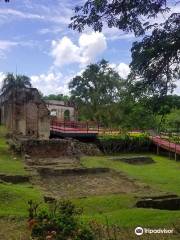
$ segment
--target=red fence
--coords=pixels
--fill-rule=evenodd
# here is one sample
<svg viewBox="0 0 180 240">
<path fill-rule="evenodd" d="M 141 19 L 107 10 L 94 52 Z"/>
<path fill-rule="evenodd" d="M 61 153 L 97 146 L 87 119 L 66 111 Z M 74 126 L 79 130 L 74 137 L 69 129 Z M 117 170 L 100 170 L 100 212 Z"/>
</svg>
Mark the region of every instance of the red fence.
<svg viewBox="0 0 180 240">
<path fill-rule="evenodd" d="M 99 124 L 94 122 L 87 121 L 87 122 L 69 121 L 52 120 L 51 123 L 51 129 L 52 131 L 63 132 L 96 132 L 98 133 L 99 131 Z"/>
<path fill-rule="evenodd" d="M 175 144 L 177 143 L 170 142 L 167 140 L 162 139 L 158 136 L 154 137 L 152 137 L 152 141 L 158 146 L 167 150 L 171 152 L 176 152 L 174 153 L 180 154 L 180 144 Z"/>
</svg>

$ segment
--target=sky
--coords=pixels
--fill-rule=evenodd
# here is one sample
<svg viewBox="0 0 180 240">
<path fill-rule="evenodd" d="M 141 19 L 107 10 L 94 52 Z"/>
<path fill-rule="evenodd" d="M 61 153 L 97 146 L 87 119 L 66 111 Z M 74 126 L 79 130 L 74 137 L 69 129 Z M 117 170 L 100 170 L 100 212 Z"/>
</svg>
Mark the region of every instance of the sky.
<svg viewBox="0 0 180 240">
<path fill-rule="evenodd" d="M 30 76 L 33 87 L 37 87 L 44 95 L 61 93 L 68 94 L 68 83 L 76 75 L 81 74 L 88 64 L 98 62 L 103 58 L 109 61 L 112 67 L 118 71 L 121 77 L 126 78 L 129 72 L 129 64 L 131 60 L 131 53 L 130 51 L 132 43 L 137 40 L 132 33 L 125 33 L 115 28 L 111 29 L 105 27 L 101 33 L 92 31 L 92 29 L 86 29 L 83 33 L 79 33 L 68 28 L 71 16 L 73 16 L 73 9 L 77 4 L 82 4 L 84 0 L 18 0 L 12 0 L 8 3 L 4 3 L 4 1 L 0 0 L 0 86 L 6 73 L 9 72 Z M 173 11 L 180 12 L 180 4 L 175 5 L 175 0 L 170 2 Z M 156 21 L 160 23 L 168 17 L 170 13 L 158 16 Z M 180 81 L 175 93 L 180 95 Z"/>
</svg>

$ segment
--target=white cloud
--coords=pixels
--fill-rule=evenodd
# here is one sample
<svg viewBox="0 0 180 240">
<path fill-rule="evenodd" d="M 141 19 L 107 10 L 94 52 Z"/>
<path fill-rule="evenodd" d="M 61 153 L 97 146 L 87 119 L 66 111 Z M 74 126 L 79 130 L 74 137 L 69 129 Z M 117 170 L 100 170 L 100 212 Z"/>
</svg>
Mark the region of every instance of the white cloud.
<svg viewBox="0 0 180 240">
<path fill-rule="evenodd" d="M 179 79 L 176 83 L 177 88 L 174 90 L 174 94 L 176 94 L 180 96 L 180 81 Z"/>
<path fill-rule="evenodd" d="M 121 30 L 117 28 L 114 27 L 110 28 L 108 26 L 104 26 L 103 29 L 103 33 L 107 38 L 109 40 L 124 40 L 124 39 L 128 41 L 131 40 L 135 39 L 135 37 L 134 33 L 125 33 Z"/>
<path fill-rule="evenodd" d="M 96 56 L 102 53 L 107 47 L 106 39 L 104 35 L 102 33 L 94 32 L 90 34 L 82 34 L 79 39 L 79 43 L 80 49 L 82 56 L 82 63 L 86 64 L 89 63 L 96 58 Z"/>
<path fill-rule="evenodd" d="M 122 78 L 127 78 L 127 77 L 130 72 L 130 70 L 129 65 L 128 65 L 124 63 L 121 63 L 117 65 L 116 68 L 119 74 Z"/>
<path fill-rule="evenodd" d="M 4 40 L 0 40 L 0 58 L 5 58 L 6 56 L 6 52 L 10 51 L 13 47 L 19 46 L 24 47 L 32 47 L 39 46 L 37 41 L 30 40 L 28 41 L 14 41 Z"/>
<path fill-rule="evenodd" d="M 27 19 L 44 19 L 44 16 L 38 15 L 40 14 L 35 14 L 27 12 L 23 12 L 18 10 L 16 10 L 9 8 L 1 8 L 0 11 L 1 16 L 0 17 L 3 18 L 9 18 L 9 16 L 12 17 Z"/>
<path fill-rule="evenodd" d="M 18 43 L 13 41 L 0 40 L 0 58 L 4 58 L 5 56 L 5 52 L 8 51 L 13 47 L 18 45 Z"/>
<path fill-rule="evenodd" d="M 126 79 L 129 73 L 130 73 L 130 69 L 128 64 L 121 62 L 123 63 L 116 64 L 112 63 L 114 64 L 110 64 L 110 67 L 114 68 L 119 74 L 122 78 Z"/>
<path fill-rule="evenodd" d="M 63 30 L 63 28 L 58 26 L 57 27 L 55 26 L 56 27 L 44 28 L 43 28 L 39 30 L 39 34 L 43 35 L 46 34 L 58 34 L 62 32 Z"/>
<path fill-rule="evenodd" d="M 58 41 L 52 41 L 52 49 L 51 53 L 54 58 L 54 64 L 57 66 L 74 62 L 81 62 L 80 50 L 79 47 L 74 44 L 73 43 L 68 37 L 64 37 Z"/>
<path fill-rule="evenodd" d="M 54 65 L 57 66 L 62 66 L 62 65 L 76 62 L 85 65 L 96 59 L 96 57 L 102 53 L 107 47 L 106 40 L 105 36 L 101 33 L 96 33 L 94 32 L 90 34 L 82 34 L 79 38 L 78 45 L 74 44 L 71 40 L 71 39 L 67 37 L 63 37 L 63 38 L 57 41 L 52 41 L 52 49 L 51 54 L 54 58 Z"/>
<path fill-rule="evenodd" d="M 68 94 L 68 84 L 69 80 L 68 78 L 64 78 L 62 74 L 59 72 L 57 73 L 53 72 L 49 72 L 46 74 L 35 75 L 31 76 L 31 82 L 34 88 L 35 86 L 41 92 L 46 95 L 53 94 L 63 93 L 64 94 Z"/>
<path fill-rule="evenodd" d="M 0 50 L 7 50 L 11 48 L 12 46 L 16 46 L 17 44 L 17 42 L 6 41 L 4 40 L 0 40 Z"/>
</svg>

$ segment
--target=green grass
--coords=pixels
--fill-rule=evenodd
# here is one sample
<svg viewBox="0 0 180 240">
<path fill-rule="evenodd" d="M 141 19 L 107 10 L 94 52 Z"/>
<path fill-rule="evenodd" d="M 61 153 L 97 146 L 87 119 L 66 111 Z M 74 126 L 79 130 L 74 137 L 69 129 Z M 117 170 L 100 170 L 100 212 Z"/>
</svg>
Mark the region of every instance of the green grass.
<svg viewBox="0 0 180 240">
<path fill-rule="evenodd" d="M 177 211 L 156 210 L 154 209 L 140 209 L 134 208 L 132 209 L 118 209 L 114 211 L 110 211 L 106 213 L 100 214 L 89 215 L 85 214 L 83 216 L 83 220 L 86 221 L 96 220 L 98 222 L 105 224 L 107 223 L 107 219 L 110 225 L 118 225 L 124 228 L 134 228 L 138 226 L 147 227 L 157 227 L 155 228 L 172 226 L 175 223 L 180 222 L 180 213 Z"/>
<path fill-rule="evenodd" d="M 31 186 L 30 184 L 9 184 L 1 183 L 0 186 L 0 217 L 4 216 L 6 216 L 27 217 L 28 215 L 27 208 L 28 210 L 28 201 L 31 199 L 38 202 L 42 201 L 42 198 L 39 191 Z"/>
<path fill-rule="evenodd" d="M 134 194 L 114 194 L 110 195 L 89 197 L 81 199 L 72 200 L 76 205 L 84 209 L 83 218 L 85 221 L 90 220 L 96 220 L 105 223 L 107 219 L 110 224 L 116 224 L 121 226 L 130 228 L 139 225 L 148 227 L 153 226 L 161 226 L 163 227 L 168 226 L 180 219 L 180 211 L 170 211 L 150 209 L 138 209 L 134 207 L 137 199 Z M 154 188 L 179 194 L 180 192 L 180 173 L 179 175 L 180 167 L 180 163 L 168 160 L 167 158 L 154 156 L 153 157 L 156 163 L 154 164 L 143 166 L 135 166 L 115 161 L 109 161 L 107 155 L 103 157 L 85 157 L 81 159 L 82 164 L 87 167 L 109 167 L 118 171 L 122 171 L 126 173 L 130 176 L 136 178 L 142 182 L 147 183 Z M 31 199 L 38 202 L 42 201 L 42 196 L 41 192 L 30 184 L 16 184 L 0 183 L 0 217 L 9 217 L 9 216 L 26 218 L 28 214 L 27 210 L 28 206 L 27 202 Z M 26 174 L 23 163 L 20 158 L 10 153 L 5 137 L 6 131 L 4 128 L 0 127 L 0 173 L 17 174 Z"/>
<path fill-rule="evenodd" d="M 153 227 L 162 227 L 169 226 L 176 222 L 180 222 L 180 211 L 172 211 L 153 209 L 142 209 L 134 207 L 136 200 L 133 195 L 129 194 L 119 194 L 117 195 L 102 196 L 90 197 L 83 199 L 74 200 L 73 202 L 79 207 L 83 207 L 83 220 L 87 221 L 91 220 L 95 220 L 105 224 L 108 219 L 110 225 L 114 224 L 123 227 L 131 228 L 136 226 Z"/>
<path fill-rule="evenodd" d="M 7 217 L 11 216 L 20 217 L 27 217 L 28 215 L 28 211 L 27 213 L 28 206 L 27 202 L 31 199 L 35 201 L 39 201 L 42 200 L 42 196 L 40 192 L 37 188 L 32 187 L 31 183 L 22 184 L 0 183 L 0 217 Z M 24 169 L 24 164 L 21 158 L 10 152 L 5 136 L 7 132 L 6 133 L 6 129 L 2 126 L 0 126 L 0 174 L 24 175 L 28 175 Z"/>
<path fill-rule="evenodd" d="M 155 227 L 159 226 L 160 227 L 169 226 L 176 222 L 180 222 L 180 211 L 173 211 L 153 209 L 142 209 L 134 207 L 137 200 L 133 194 L 125 194 L 119 195 L 113 195 L 97 197 L 89 197 L 85 199 L 77 200 L 76 204 L 83 207 L 84 211 L 84 220 L 95 219 L 105 224 L 107 217 L 109 224 L 115 224 L 119 225 L 123 227 L 134 227 L 138 225 L 146 227 L 150 227 L 151 226 Z M 169 192 L 173 193 L 180 194 L 180 173 L 179 175 L 180 167 L 180 162 L 176 162 L 165 157 L 151 155 L 155 162 L 155 164 L 143 165 L 132 165 L 116 161 L 109 160 L 109 156 L 93 157 L 83 157 L 80 162 L 86 167 L 108 167 L 114 169 L 118 171 L 124 172 L 131 177 L 135 178 L 141 182 L 145 183 L 149 185 L 154 189 L 156 189 L 156 193 L 160 190 L 164 192 Z M 133 154 L 127 154 L 131 156 L 135 154 Z"/>
<path fill-rule="evenodd" d="M 110 212 L 115 211 L 118 209 L 131 208 L 133 207 L 136 201 L 133 195 L 118 194 L 116 195 L 107 195 L 90 197 L 83 199 L 77 199 L 73 201 L 78 207 L 83 207 L 83 209 L 84 213 L 85 213 L 92 216 L 98 214 L 106 213 Z"/>
<path fill-rule="evenodd" d="M 9 147 L 6 141 L 5 135 L 6 133 L 6 129 L 2 126 L 0 126 L 0 174 L 4 173 L 7 174 L 24 175 L 26 175 L 26 173 L 24 169 L 24 165 L 22 161 L 19 156 L 16 155 L 10 152 Z"/>
<path fill-rule="evenodd" d="M 130 176 L 135 178 L 143 182 L 148 184 L 154 188 L 160 189 L 160 190 L 174 193 L 179 194 L 180 194 L 180 162 L 175 162 L 174 160 L 170 160 L 166 157 L 159 156 L 153 155 L 149 155 L 151 156 L 155 162 L 154 164 L 140 165 L 133 165 L 125 163 L 118 161 L 109 160 L 109 157 L 85 157 L 81 160 L 83 165 L 87 167 L 108 167 L 114 169 L 118 171 L 122 171 L 126 173 Z M 136 154 L 132 154 L 130 155 L 134 155 Z"/>
</svg>

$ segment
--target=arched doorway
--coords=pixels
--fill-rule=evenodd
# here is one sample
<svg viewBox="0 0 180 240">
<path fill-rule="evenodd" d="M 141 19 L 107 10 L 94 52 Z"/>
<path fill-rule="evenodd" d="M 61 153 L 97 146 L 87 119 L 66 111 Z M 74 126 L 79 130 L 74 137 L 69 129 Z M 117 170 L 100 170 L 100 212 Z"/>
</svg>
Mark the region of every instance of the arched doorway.
<svg viewBox="0 0 180 240">
<path fill-rule="evenodd" d="M 70 112 L 67 108 L 64 112 L 64 120 L 69 121 L 70 119 Z"/>
</svg>

